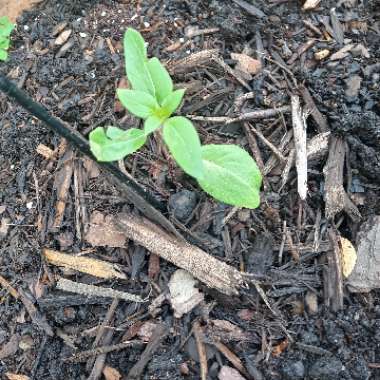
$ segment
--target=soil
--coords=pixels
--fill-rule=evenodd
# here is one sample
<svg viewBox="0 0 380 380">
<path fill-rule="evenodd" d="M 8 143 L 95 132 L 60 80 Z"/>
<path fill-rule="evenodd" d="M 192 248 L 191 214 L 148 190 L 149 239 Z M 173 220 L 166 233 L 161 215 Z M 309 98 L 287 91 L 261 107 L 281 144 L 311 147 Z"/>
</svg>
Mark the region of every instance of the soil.
<svg viewBox="0 0 380 380">
<path fill-rule="evenodd" d="M 12 285 L 20 299 L 15 299 L 7 287 L 0 289 L 0 378 L 9 379 L 11 374 L 24 374 L 29 379 L 128 379 L 133 366 L 142 359 L 143 344 L 105 354 L 105 375 L 93 366 L 92 358 L 79 362 L 67 361 L 73 354 L 141 337 L 141 327 L 165 325 L 170 331 L 159 341 L 140 376 L 144 379 L 201 379 L 200 361 L 193 322 L 199 321 L 207 351 L 208 378 L 217 379 L 223 366 L 239 367 L 229 354 L 223 354 L 215 339 L 230 349 L 246 370 L 241 375 L 248 379 L 380 379 L 380 293 L 376 290 L 363 294 L 343 290 L 344 309 L 335 310 L 327 293 L 331 228 L 354 243 L 362 223 L 380 211 L 380 10 L 378 0 L 322 1 L 316 9 L 303 11 L 301 2 L 281 0 L 247 2 L 218 0 L 64 1 L 44 0 L 17 17 L 17 30 L 13 33 L 9 61 L 0 65 L 0 70 L 57 117 L 73 126 L 85 136 L 96 126 L 116 125 L 126 129 L 139 122 L 126 114 L 114 97 L 124 75 L 121 36 L 128 25 L 140 30 L 148 43 L 149 56 L 156 56 L 173 69 L 175 82 L 188 88 L 181 113 L 205 116 L 235 116 L 246 112 L 289 105 L 295 81 L 307 87 L 319 111 L 325 116 L 331 133 L 344 139 L 346 150 L 344 186 L 363 217 L 355 222 L 343 211 L 328 221 L 325 214 L 323 169 L 328 156 L 309 162 L 307 201 L 299 202 L 295 169 L 291 170 L 286 186 L 280 188 L 284 164 L 277 160 L 265 177 L 261 206 L 256 210 L 237 210 L 210 199 L 170 160 L 158 137 L 154 137 L 142 150 L 124 161 L 124 168 L 164 206 L 166 215 L 191 231 L 194 242 L 219 259 L 260 277 L 265 303 L 254 285 L 238 297 L 228 297 L 201 286 L 206 300 L 180 319 L 176 318 L 168 301 L 154 314 L 148 309 L 153 299 L 166 290 L 175 267 L 161 260 L 158 264 L 144 249 L 129 242 L 127 246 L 91 247 L 84 235 L 94 210 L 110 216 L 134 208 L 92 164 L 14 102 L 0 94 L 0 275 Z M 73 254 L 83 254 L 121 265 L 130 280 L 104 280 L 48 264 L 41 255 L 43 247 Z M 233 76 L 211 61 L 177 73 L 172 63 L 205 49 L 217 49 L 225 64 L 236 67 L 230 53 L 245 53 L 263 62 L 262 71 L 251 77 L 236 71 Z M 56 290 L 57 275 L 76 281 L 122 290 L 149 297 L 148 303 L 119 302 L 110 318 L 111 298 L 92 298 Z M 204 143 L 238 143 L 252 154 L 252 137 L 242 123 L 222 124 L 194 121 Z M 252 124 L 278 148 L 292 127 L 291 116 L 285 113 Z M 340 59 L 315 60 L 315 53 L 327 48 L 332 54 L 351 43 L 353 50 Z M 238 326 L 240 336 L 212 328 L 215 319 Z M 272 159 L 269 147 L 257 138 L 258 149 L 265 164 Z M 62 180 L 67 159 L 74 169 L 64 194 Z M 308 116 L 308 139 L 320 132 L 320 125 Z M 105 318 L 107 327 L 100 344 L 93 340 Z M 253 95 L 238 108 L 235 100 L 250 90 Z M 72 32 L 64 43 L 54 42 L 65 29 Z M 248 12 L 247 4 L 253 4 L 265 14 Z M 208 33 L 189 36 L 192 32 L 211 28 Z M 65 203 L 60 219 L 57 200 Z M 288 237 L 283 251 L 285 221 Z M 303 21 L 314 24 L 314 31 Z M 281 153 L 289 155 L 290 146 Z M 302 48 L 312 40 L 309 49 Z"/>
</svg>

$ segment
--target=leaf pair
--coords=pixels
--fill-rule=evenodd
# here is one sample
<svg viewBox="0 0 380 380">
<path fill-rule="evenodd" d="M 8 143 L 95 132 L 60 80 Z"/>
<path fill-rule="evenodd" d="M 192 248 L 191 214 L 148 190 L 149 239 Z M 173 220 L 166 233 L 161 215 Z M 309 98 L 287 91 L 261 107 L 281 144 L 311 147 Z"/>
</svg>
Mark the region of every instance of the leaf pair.
<svg viewBox="0 0 380 380">
<path fill-rule="evenodd" d="M 10 41 L 9 37 L 15 26 L 13 23 L 11 23 L 7 16 L 3 16 L 1 17 L 0 18 L 0 60 L 4 61 L 8 58 L 8 54 L 7 50 L 8 50 L 10 45 Z"/>
</svg>

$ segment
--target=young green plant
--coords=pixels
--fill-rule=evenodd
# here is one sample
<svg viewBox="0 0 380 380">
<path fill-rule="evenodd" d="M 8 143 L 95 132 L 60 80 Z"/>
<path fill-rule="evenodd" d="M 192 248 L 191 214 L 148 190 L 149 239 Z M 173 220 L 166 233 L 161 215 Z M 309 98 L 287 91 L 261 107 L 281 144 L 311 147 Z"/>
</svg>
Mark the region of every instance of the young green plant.
<svg viewBox="0 0 380 380">
<path fill-rule="evenodd" d="M 11 23 L 7 16 L 3 16 L 1 17 L 0 18 L 0 61 L 5 61 L 8 57 L 8 51 L 10 44 L 10 35 L 13 30 L 15 26 L 13 23 Z"/>
<path fill-rule="evenodd" d="M 126 73 L 131 89 L 117 89 L 117 95 L 120 101 L 127 110 L 134 115 L 144 120 L 143 129 L 133 128 L 126 130 L 111 126 L 106 129 L 99 127 L 92 131 L 89 136 L 91 150 L 98 161 L 114 161 L 119 160 L 136 151 L 144 145 L 149 135 L 161 128 L 163 139 L 175 161 L 187 174 L 196 179 L 200 187 L 216 199 L 230 205 L 252 208 L 258 207 L 260 202 L 260 191 L 262 176 L 254 160 L 246 151 L 235 145 L 201 145 L 199 136 L 191 121 L 182 116 L 172 116 L 182 102 L 185 90 L 174 90 L 172 79 L 167 71 L 157 58 L 148 58 L 146 44 L 140 33 L 129 27 L 124 36 L 124 49 Z"/>
</svg>

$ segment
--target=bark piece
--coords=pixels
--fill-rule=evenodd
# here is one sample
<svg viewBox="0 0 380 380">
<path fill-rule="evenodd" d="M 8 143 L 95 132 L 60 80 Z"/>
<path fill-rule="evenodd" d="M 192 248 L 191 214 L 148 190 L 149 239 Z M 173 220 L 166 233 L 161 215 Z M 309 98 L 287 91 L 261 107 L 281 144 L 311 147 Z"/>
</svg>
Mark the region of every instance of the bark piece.
<svg viewBox="0 0 380 380">
<path fill-rule="evenodd" d="M 197 247 L 181 241 L 170 235 L 163 230 L 147 220 L 130 214 L 119 214 L 115 221 L 123 233 L 137 244 L 141 245 L 151 252 L 156 254 L 177 266 L 190 272 L 193 276 L 212 288 L 216 288 L 221 292 L 228 295 L 238 294 L 240 288 L 244 285 L 243 275 L 236 269 L 216 259 Z"/>
<path fill-rule="evenodd" d="M 373 215 L 361 226 L 357 239 L 357 261 L 355 266 L 347 281 L 348 287 L 351 292 L 368 292 L 374 289 L 380 288 L 380 280 L 379 276 L 380 268 L 380 215 Z"/>
<path fill-rule="evenodd" d="M 330 219 L 334 218 L 335 215 L 344 210 L 345 210 L 352 220 L 356 221 L 361 218 L 360 212 L 347 195 L 343 186 L 343 174 L 345 155 L 345 143 L 343 139 L 339 137 L 332 136 L 330 139 L 330 148 L 328 160 L 323 170 L 325 181 L 325 192 L 324 196 L 325 200 L 325 209 L 326 217 Z"/>
</svg>

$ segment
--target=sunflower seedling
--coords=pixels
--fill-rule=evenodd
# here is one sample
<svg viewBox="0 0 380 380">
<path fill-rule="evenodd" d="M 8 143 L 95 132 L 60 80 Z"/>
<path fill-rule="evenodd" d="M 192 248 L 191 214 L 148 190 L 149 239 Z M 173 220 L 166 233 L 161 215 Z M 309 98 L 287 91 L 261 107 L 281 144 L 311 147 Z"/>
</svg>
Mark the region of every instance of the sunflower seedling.
<svg viewBox="0 0 380 380">
<path fill-rule="evenodd" d="M 10 22 L 9 18 L 7 16 L 4 16 L 0 17 L 0 61 L 5 61 L 8 57 L 8 51 L 10 44 L 10 35 L 13 30 L 15 26 L 14 24 Z"/>
<path fill-rule="evenodd" d="M 131 85 L 131 89 L 117 88 L 117 95 L 121 103 L 130 113 L 144 120 L 144 129 L 132 128 L 125 130 L 112 126 L 106 129 L 99 127 L 93 130 L 89 137 L 91 150 L 98 161 L 114 161 L 119 160 L 141 148 L 147 140 L 148 136 L 160 128 L 162 132 L 163 139 L 174 159 L 184 172 L 196 179 L 201 188 L 216 199 L 230 205 L 252 208 L 258 207 L 260 202 L 260 191 L 262 176 L 254 160 L 246 151 L 235 145 L 201 145 L 199 136 L 191 121 L 182 116 L 172 116 L 182 101 L 185 90 L 174 90 L 172 80 L 168 72 L 156 57 L 148 58 L 146 44 L 140 33 L 130 27 L 126 32 L 123 40 L 127 79 Z"/>
</svg>

